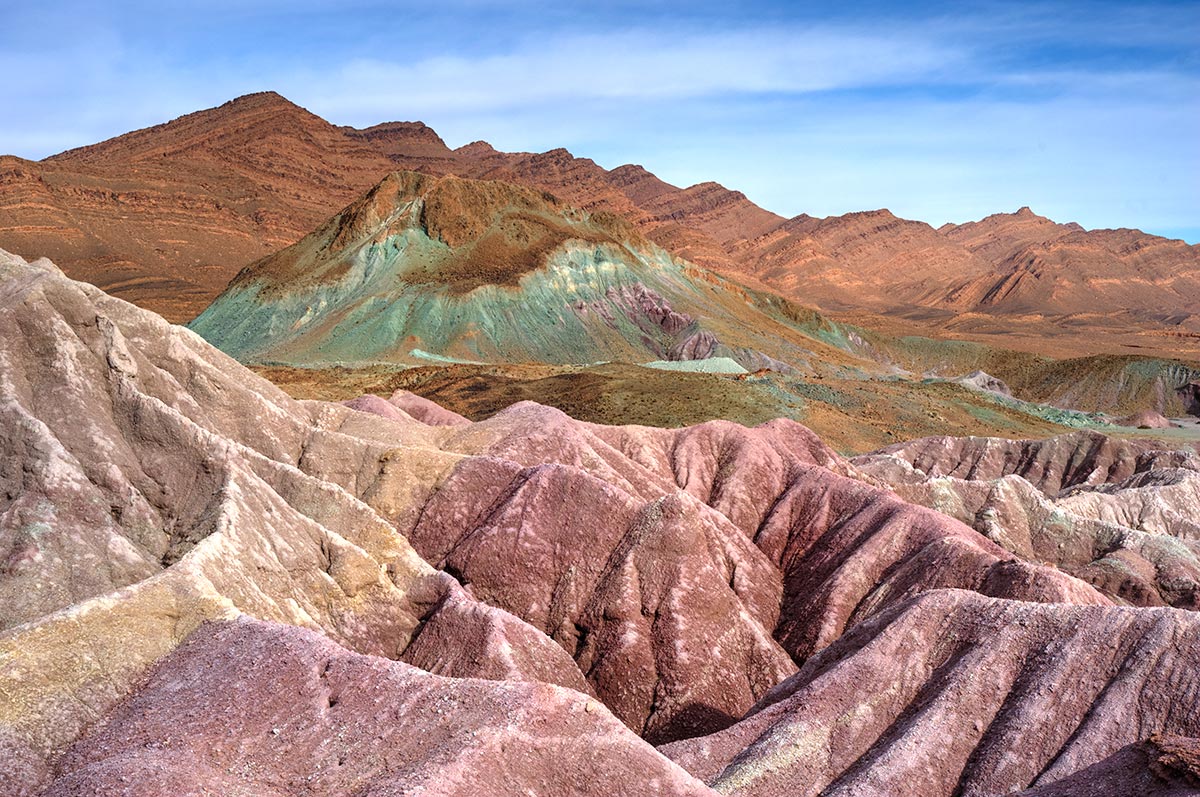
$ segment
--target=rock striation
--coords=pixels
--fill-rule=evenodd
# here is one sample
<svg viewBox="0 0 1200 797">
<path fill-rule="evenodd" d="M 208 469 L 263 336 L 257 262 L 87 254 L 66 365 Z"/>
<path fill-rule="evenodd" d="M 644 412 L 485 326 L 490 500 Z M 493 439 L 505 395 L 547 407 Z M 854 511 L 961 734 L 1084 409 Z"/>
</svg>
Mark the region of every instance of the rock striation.
<svg viewBox="0 0 1200 797">
<path fill-rule="evenodd" d="M 299 243 L 250 265 L 190 326 L 217 346 L 244 361 L 303 365 L 366 362 L 521 362 L 580 363 L 729 358 L 749 369 L 768 364 L 783 372 L 796 370 L 793 364 L 855 361 L 779 310 L 776 301 L 754 296 L 738 285 L 669 255 L 610 212 L 581 213 L 545 193 L 509 183 L 395 172 Z"/>
<path fill-rule="evenodd" d="M 899 496 L 956 517 L 1023 559 L 1050 563 L 1086 581 L 1117 600 L 1143 606 L 1170 605 L 1194 610 L 1200 608 L 1200 530 L 1193 510 L 1200 498 L 1200 461 L 1194 451 L 1162 451 L 1145 442 L 1118 441 L 1092 433 L 1076 433 L 1042 441 L 928 438 L 854 459 L 859 469 L 890 481 Z"/>
<path fill-rule="evenodd" d="M 859 626 L 805 664 L 801 671 L 775 689 L 740 722 L 720 733 L 665 746 L 664 753 L 726 795 L 886 794 L 899 796 L 1000 795 L 1076 776 L 1078 786 L 1088 782 L 1081 769 L 1114 765 L 1108 759 L 1154 733 L 1195 739 L 1200 733 L 1196 675 L 1190 663 L 1200 650 L 1200 622 L 1194 613 L 1168 609 L 1148 610 L 1035 604 L 991 599 L 969 592 L 950 590 L 925 593 Z M 1118 765 L 1126 784 L 1139 782 L 1146 765 Z M 1172 682 L 1184 700 L 1159 696 L 1154 685 Z M 1052 786 L 1044 793 L 1073 793 L 1065 783 L 1059 792 Z"/>
<path fill-rule="evenodd" d="M 524 401 L 475 424 L 406 393 L 335 403 L 292 399 L 189 331 L 62 274 L 53 264 L 0 254 L 0 759 L 10 794 L 599 794 L 771 794 L 879 790 L 900 794 L 999 794 L 1025 788 L 1077 789 L 1091 768 L 1115 783 L 1184 788 L 1195 772 L 1197 615 L 1151 603 L 1187 604 L 1186 519 L 1164 510 L 1191 490 L 1195 455 L 1081 436 L 1071 444 L 928 443 L 849 463 L 802 425 L 780 419 L 749 428 L 721 420 L 678 429 L 585 424 L 551 408 Z M 1018 480 L 1089 534 L 1061 521 L 981 527 L 905 499 L 929 480 L 911 464 L 940 447 L 992 478 Z M 1127 518 L 1135 512 L 1146 530 L 1121 544 L 1157 570 L 1124 588 L 1071 559 Z"/>
</svg>

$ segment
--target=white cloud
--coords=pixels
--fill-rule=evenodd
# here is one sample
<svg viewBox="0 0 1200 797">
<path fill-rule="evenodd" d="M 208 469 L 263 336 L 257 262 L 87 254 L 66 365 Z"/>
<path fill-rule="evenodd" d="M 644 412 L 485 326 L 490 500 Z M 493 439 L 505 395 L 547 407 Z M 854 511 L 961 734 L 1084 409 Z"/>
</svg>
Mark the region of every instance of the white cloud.
<svg viewBox="0 0 1200 797">
<path fill-rule="evenodd" d="M 401 107 L 417 113 L 482 112 L 568 101 L 679 99 L 735 93 L 800 93 L 911 82 L 959 67 L 965 56 L 955 47 L 903 34 L 870 35 L 832 29 L 748 30 L 711 34 L 632 31 L 609 35 L 583 34 L 559 36 L 535 42 L 507 54 L 480 57 L 444 56 L 410 63 L 398 58 L 355 59 L 330 73 L 302 78 L 313 106 L 333 114 L 381 114 Z"/>
<path fill-rule="evenodd" d="M 1001 15 L 878 23 L 875 19 L 834 25 L 651 29 L 645 23 L 604 33 L 546 28 L 477 48 L 466 38 L 449 38 L 443 55 L 416 56 L 402 19 L 382 17 L 369 45 L 281 51 L 278 42 L 237 55 L 219 48 L 201 60 L 174 59 L 169 47 L 148 50 L 122 34 L 120 25 L 93 24 L 83 15 L 60 37 L 0 35 L 0 150 L 38 157 L 221 102 L 248 91 L 274 89 L 336 123 L 363 126 L 391 119 L 423 119 L 455 146 L 481 137 L 504 149 L 541 150 L 563 145 L 608 167 L 635 161 L 679 184 L 718 179 L 777 212 L 824 215 L 887 205 L 900 214 L 937 223 L 1030 205 L 1040 212 L 1093 226 L 1189 227 L 1200 218 L 1200 107 L 1200 84 L 1192 67 L 1167 61 L 1055 62 L 1023 61 L 1004 48 L 1009 38 L 1043 46 L 1067 36 L 1057 17 L 1008 3 Z M 1129 19 L 1124 45 L 1180 40 L 1196 31 L 1196 21 L 1163 12 L 1170 25 Z M 1112 43 L 1112 26 L 1081 19 L 1070 43 Z M 394 46 L 380 45 L 394 28 Z M 306 11 L 323 5 L 305 0 Z"/>
</svg>

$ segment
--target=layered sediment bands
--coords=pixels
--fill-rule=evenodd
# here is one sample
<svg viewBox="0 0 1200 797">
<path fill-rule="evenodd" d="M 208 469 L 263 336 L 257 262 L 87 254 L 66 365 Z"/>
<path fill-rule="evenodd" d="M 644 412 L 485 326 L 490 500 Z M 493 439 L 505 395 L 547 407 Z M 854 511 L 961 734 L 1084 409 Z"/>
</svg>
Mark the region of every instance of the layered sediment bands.
<svg viewBox="0 0 1200 797">
<path fill-rule="evenodd" d="M 1001 795 L 1033 785 L 1050 784 L 1104 760 L 1156 733 L 1200 737 L 1199 681 L 1191 663 L 1200 652 L 1200 621 L 1194 613 L 1170 609 L 1145 610 L 1036 604 L 998 600 L 963 591 L 931 591 L 860 624 L 773 691 L 744 720 L 717 734 L 665 746 L 664 753 L 726 795 L 795 795 L 883 793 L 900 796 Z"/>
<path fill-rule="evenodd" d="M 663 182 L 640 166 L 626 165 L 610 171 L 561 149 L 545 153 L 501 153 L 481 143 L 429 158 L 429 145 L 405 128 L 375 136 L 374 145 L 403 167 L 516 181 L 546 189 L 582 207 L 611 209 L 635 222 L 649 237 L 674 252 L 704 266 L 758 280 L 780 293 L 829 310 L 874 311 L 877 321 L 908 331 L 922 329 L 938 335 L 968 336 L 1009 346 L 1014 328 L 1035 332 L 1020 342 L 1026 348 L 1091 354 L 1105 350 L 1185 352 L 1194 357 L 1199 308 L 1194 304 L 1200 272 L 1200 248 L 1133 230 L 1085 230 L 1077 224 L 1057 224 L 1027 209 L 938 229 L 879 210 L 818 219 L 803 214 L 788 220 L 757 207 L 741 194 L 710 182 L 681 189 Z M 1046 340 L 1055 340 L 1056 350 L 1046 349 Z"/>
<path fill-rule="evenodd" d="M 1164 605 L 1200 609 L 1200 525 L 1194 511 L 1200 503 L 1200 460 L 1193 451 L 1156 451 L 1147 444 L 1112 440 L 1099 435 L 1071 434 L 1045 441 L 1013 441 L 979 438 L 952 441 L 945 438 L 922 440 L 854 459 L 857 468 L 890 482 L 899 496 L 959 519 L 1024 560 L 1050 563 L 1090 583 L 1117 601 L 1146 606 Z"/>
<path fill-rule="evenodd" d="M 780 301 L 752 294 L 740 285 L 679 260 L 644 239 L 628 222 L 605 212 L 581 213 L 551 196 L 516 184 L 395 172 L 305 239 L 246 268 L 190 326 L 217 346 L 245 361 L 303 365 L 348 363 L 509 362 L 582 363 L 728 357 L 750 370 L 768 366 L 789 373 L 802 369 L 831 373 L 875 366 L 820 338 L 812 324 L 790 318 L 779 309 Z"/>
<path fill-rule="evenodd" d="M 123 792 L 150 795 L 252 794 L 259 795 L 431 794 L 448 795 L 598 795 L 638 793 L 706 797 L 714 793 L 637 738 L 593 699 L 575 691 L 542 684 L 451 679 L 384 659 L 353 654 L 311 631 L 245 619 L 203 626 L 154 668 L 144 685 L 119 705 L 107 722 L 82 737 L 62 759 L 46 797 L 107 794 L 119 783 Z"/>
<path fill-rule="evenodd" d="M 1008 475 L 1020 476 L 1050 497 L 1055 497 L 1066 488 L 1121 481 L 1169 456 L 1149 442 L 1117 439 L 1095 432 L 1084 431 L 1057 436 L 1046 440 L 1011 440 L 996 438 L 974 438 L 931 437 L 890 446 L 878 452 L 898 457 L 929 476 L 947 476 L 970 480 L 995 479 Z"/>
<path fill-rule="evenodd" d="M 151 794 L 538 793 L 707 794 L 706 779 L 719 791 L 876 788 L 903 794 L 997 794 L 1054 783 L 1095 765 L 1132 778 L 1189 778 L 1187 744 L 1161 740 L 1196 736 L 1195 615 L 1178 610 L 1117 608 L 1097 589 L 1039 560 L 1044 549 L 1075 555 L 1093 543 L 1061 523 L 1031 527 L 1025 549 L 897 496 L 929 480 L 897 455 L 847 463 L 804 426 L 781 419 L 748 429 L 722 420 L 682 429 L 599 426 L 526 401 L 475 424 L 405 392 L 338 403 L 294 401 L 191 333 L 38 263 L 0 254 L 0 578 L 6 628 L 0 632 L 0 761 L 12 794 Z M 1183 519 L 1155 509 L 1154 495 L 1186 497 L 1194 462 L 1187 453 L 1132 449 L 1103 455 L 1103 467 L 1030 467 L 1072 512 L 1137 512 L 1151 538 L 1179 542 Z M 1124 544 L 1158 570 L 1133 586 L 1181 605 L 1185 571 L 1171 571 L 1167 548 Z M 1091 561 L 1077 571 L 1119 601 L 1124 589 L 1088 575 Z M 695 772 L 690 777 L 647 744 L 653 740 Z"/>
</svg>

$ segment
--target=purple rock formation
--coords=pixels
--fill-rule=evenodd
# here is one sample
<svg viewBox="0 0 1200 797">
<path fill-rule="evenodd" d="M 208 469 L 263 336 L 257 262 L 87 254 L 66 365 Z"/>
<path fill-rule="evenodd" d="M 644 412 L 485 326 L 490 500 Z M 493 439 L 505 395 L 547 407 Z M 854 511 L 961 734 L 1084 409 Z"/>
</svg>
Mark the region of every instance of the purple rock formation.
<svg viewBox="0 0 1200 797">
<path fill-rule="evenodd" d="M 631 733 L 592 697 L 567 689 L 541 684 L 444 678 L 401 663 L 350 653 L 311 631 L 246 619 L 203 626 L 155 667 L 144 684 L 117 707 L 104 723 L 85 734 L 61 759 L 45 797 L 135 794 L 145 797 L 214 794 L 339 796 L 349 794 L 528 795 L 601 795 L 643 793 L 707 797 L 713 793 Z"/>
</svg>

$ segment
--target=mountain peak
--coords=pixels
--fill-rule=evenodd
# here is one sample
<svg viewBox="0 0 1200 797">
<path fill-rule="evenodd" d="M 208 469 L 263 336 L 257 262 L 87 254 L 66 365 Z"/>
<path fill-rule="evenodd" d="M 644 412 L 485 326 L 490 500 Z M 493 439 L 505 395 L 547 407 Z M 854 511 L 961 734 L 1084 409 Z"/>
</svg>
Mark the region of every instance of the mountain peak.
<svg viewBox="0 0 1200 797">
<path fill-rule="evenodd" d="M 1009 220 L 1025 222 L 1033 222 L 1057 224 L 1050 219 L 1035 212 L 1028 206 L 1022 206 L 1015 212 L 1010 214 L 1002 213 L 996 214 L 987 218 L 993 219 L 999 221 Z"/>
<path fill-rule="evenodd" d="M 887 208 L 879 208 L 881 209 L 868 210 L 846 213 L 841 218 L 849 220 L 853 219 L 860 220 L 870 220 L 874 221 L 891 222 L 900 219 Z"/>
<path fill-rule="evenodd" d="M 420 121 L 390 121 L 359 130 L 351 127 L 344 127 L 340 129 L 354 139 L 368 144 L 376 150 L 395 160 L 411 159 L 448 158 L 453 156 L 452 152 L 435 130 Z"/>
<path fill-rule="evenodd" d="M 270 107 L 301 109 L 301 107 L 275 91 L 262 91 L 241 95 L 222 104 L 216 110 L 226 109 L 230 110 L 241 109 L 258 109 Z"/>
<path fill-rule="evenodd" d="M 453 152 L 458 155 L 471 158 L 480 157 L 484 157 L 497 154 L 498 152 L 492 145 L 485 141 L 481 140 L 477 140 L 456 148 Z"/>
<path fill-rule="evenodd" d="M 229 135 L 237 135 L 248 141 L 258 141 L 272 133 L 288 127 L 317 130 L 336 129 L 326 121 L 275 92 L 268 91 L 239 96 L 219 106 L 190 113 L 159 124 L 127 133 L 89 146 L 68 150 L 46 159 L 54 162 L 130 161 L 189 151 L 223 148 L 223 142 Z"/>
</svg>

